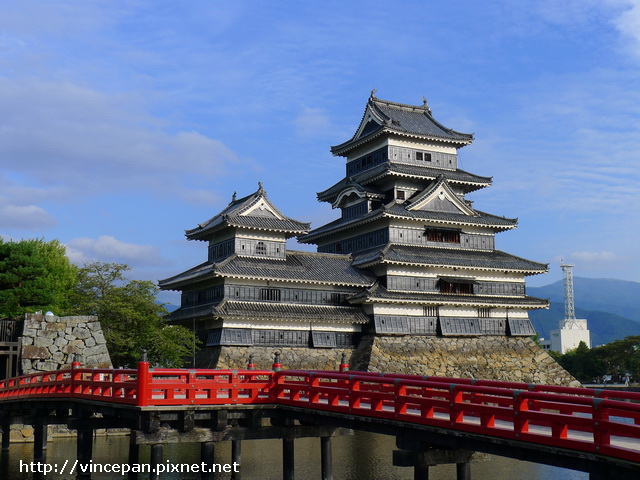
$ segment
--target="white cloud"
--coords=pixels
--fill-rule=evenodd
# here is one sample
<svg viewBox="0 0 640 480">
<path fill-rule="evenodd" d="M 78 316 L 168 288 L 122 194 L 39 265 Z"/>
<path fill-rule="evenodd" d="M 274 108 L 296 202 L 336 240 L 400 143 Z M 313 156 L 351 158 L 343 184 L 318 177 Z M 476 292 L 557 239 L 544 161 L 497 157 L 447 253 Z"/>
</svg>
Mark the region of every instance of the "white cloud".
<svg viewBox="0 0 640 480">
<path fill-rule="evenodd" d="M 628 39 L 632 41 L 631 45 L 628 47 L 633 54 L 640 56 L 640 1 L 636 0 L 628 0 L 624 2 L 625 8 L 612 22 L 616 29 Z"/>
<path fill-rule="evenodd" d="M 100 261 L 107 262 L 126 263 L 136 267 L 145 266 L 156 266 L 166 263 L 166 260 L 160 257 L 156 247 L 149 245 L 138 245 L 121 241 L 112 236 L 103 235 L 96 239 L 88 238 L 76 238 L 66 243 L 67 255 L 72 262 L 81 265 L 88 261 Z"/>
<path fill-rule="evenodd" d="M 0 225 L 5 229 L 22 229 L 35 231 L 45 229 L 54 226 L 56 223 L 55 218 L 42 208 L 35 205 L 21 205 L 7 204 L 5 205 L 0 205 Z"/>
<path fill-rule="evenodd" d="M 0 109 L 3 113 L 0 123 L 0 164 L 8 171 L 16 173 L 41 185 L 43 190 L 64 188 L 79 193 L 95 193 L 127 190 L 165 192 L 168 183 L 177 194 L 186 187 L 183 180 L 187 174 L 212 179 L 225 174 L 229 165 L 234 165 L 240 162 L 236 154 L 221 142 L 196 131 L 184 131 L 172 132 L 169 127 L 137 105 L 137 96 L 106 94 L 68 82 L 20 81 L 0 78 Z"/>
<path fill-rule="evenodd" d="M 570 254 L 571 258 L 579 261 L 586 262 L 608 262 L 612 261 L 617 260 L 617 256 L 614 253 L 606 251 L 594 252 L 588 252 L 575 252 Z"/>
<path fill-rule="evenodd" d="M 331 129 L 332 123 L 329 117 L 324 109 L 304 107 L 295 120 L 294 123 L 298 135 L 303 136 L 312 136 L 321 135 Z"/>
</svg>

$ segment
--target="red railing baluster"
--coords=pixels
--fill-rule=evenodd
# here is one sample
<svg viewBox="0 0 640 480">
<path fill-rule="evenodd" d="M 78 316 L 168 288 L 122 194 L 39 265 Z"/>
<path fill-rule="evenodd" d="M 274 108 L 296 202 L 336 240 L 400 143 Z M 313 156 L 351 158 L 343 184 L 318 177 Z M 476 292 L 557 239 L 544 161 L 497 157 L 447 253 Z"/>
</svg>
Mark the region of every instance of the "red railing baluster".
<svg viewBox="0 0 640 480">
<path fill-rule="evenodd" d="M 147 406 L 151 404 L 152 396 L 152 388 L 151 383 L 152 377 L 149 368 L 149 364 L 146 360 L 138 362 L 136 396 L 137 400 L 136 404 L 139 406 Z"/>
</svg>

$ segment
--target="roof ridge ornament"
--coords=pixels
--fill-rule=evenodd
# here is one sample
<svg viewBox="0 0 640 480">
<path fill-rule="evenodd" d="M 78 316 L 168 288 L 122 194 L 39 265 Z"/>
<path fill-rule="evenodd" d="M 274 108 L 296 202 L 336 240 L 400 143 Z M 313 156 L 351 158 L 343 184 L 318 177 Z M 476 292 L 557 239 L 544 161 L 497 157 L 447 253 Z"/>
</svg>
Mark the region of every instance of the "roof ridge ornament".
<svg viewBox="0 0 640 480">
<path fill-rule="evenodd" d="M 422 98 L 424 110 L 425 109 L 431 116 L 432 112 L 429 106 L 428 105 L 427 99 L 423 96 Z"/>
<path fill-rule="evenodd" d="M 258 192 L 264 192 L 264 190 L 263 185 L 261 181 L 258 181 Z"/>
<path fill-rule="evenodd" d="M 372 88 L 370 95 L 371 98 L 376 98 L 375 95 L 377 93 L 377 89 L 376 88 Z"/>
</svg>

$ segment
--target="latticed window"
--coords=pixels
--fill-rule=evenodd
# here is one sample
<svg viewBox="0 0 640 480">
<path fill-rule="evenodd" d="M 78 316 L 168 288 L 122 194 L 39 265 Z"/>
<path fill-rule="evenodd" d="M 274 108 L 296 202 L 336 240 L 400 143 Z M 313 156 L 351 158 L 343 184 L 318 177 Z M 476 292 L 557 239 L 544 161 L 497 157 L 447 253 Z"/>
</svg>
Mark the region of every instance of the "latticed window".
<svg viewBox="0 0 640 480">
<path fill-rule="evenodd" d="M 478 308 L 478 317 L 481 318 L 489 318 L 490 316 L 490 308 Z"/>
<path fill-rule="evenodd" d="M 424 232 L 423 236 L 424 235 L 428 241 L 450 243 L 460 243 L 460 232 L 455 230 L 438 229 L 432 228 L 427 227 Z"/>
<path fill-rule="evenodd" d="M 438 306 L 424 306 L 423 309 L 423 315 L 427 317 L 437 317 L 438 315 Z"/>
<path fill-rule="evenodd" d="M 281 301 L 281 290 L 274 288 L 262 288 L 260 291 L 260 299 L 268 301 Z"/>
<path fill-rule="evenodd" d="M 267 251 L 265 243 L 261 241 L 257 242 L 255 249 L 256 254 L 262 255 L 266 255 L 267 253 Z"/>
<path fill-rule="evenodd" d="M 473 283 L 469 282 L 449 281 L 441 279 L 438 283 L 440 289 L 440 293 L 447 294 L 474 294 Z"/>
</svg>

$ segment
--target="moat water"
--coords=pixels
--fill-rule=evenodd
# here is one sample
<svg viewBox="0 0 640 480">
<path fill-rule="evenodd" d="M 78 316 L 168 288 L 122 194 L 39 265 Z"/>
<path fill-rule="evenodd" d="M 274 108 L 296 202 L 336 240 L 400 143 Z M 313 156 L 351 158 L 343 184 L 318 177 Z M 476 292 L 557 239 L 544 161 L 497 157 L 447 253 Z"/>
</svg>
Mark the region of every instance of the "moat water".
<svg viewBox="0 0 640 480">
<path fill-rule="evenodd" d="M 334 480 L 413 480 L 413 469 L 392 466 L 392 452 L 395 447 L 395 439 L 388 436 L 358 432 L 353 436 L 335 438 L 332 443 Z M 471 474 L 472 480 L 588 480 L 586 473 L 519 461 L 495 456 L 472 463 Z M 280 480 L 282 476 L 282 443 L 278 440 L 255 440 L 242 442 L 242 452 L 241 475 L 243 480 Z M 67 473 L 28 473 L 20 471 L 20 462 L 31 462 L 33 458 L 33 447 L 29 444 L 13 444 L 9 453 L 0 457 L 0 480 L 72 480 L 76 477 Z M 296 479 L 311 480 L 320 479 L 320 439 L 300 439 L 295 442 L 296 465 Z M 128 436 L 118 437 L 99 437 L 95 439 L 93 462 L 98 465 L 127 463 L 128 454 Z M 46 463 L 60 467 L 67 459 L 69 467 L 74 461 L 76 449 L 75 438 L 49 440 Z M 165 447 L 164 460 L 176 464 L 200 464 L 200 448 L 193 444 L 176 444 Z M 430 478 L 438 480 L 456 480 L 455 465 L 444 465 L 430 468 Z M 231 446 L 228 441 L 216 447 L 215 462 L 222 464 L 229 463 L 231 458 Z M 200 473 L 166 473 L 159 478 L 166 480 L 200 480 Z M 90 477 L 94 480 L 108 480 L 127 478 L 121 475 L 112 473 L 95 473 Z M 148 462 L 150 452 L 148 447 L 141 447 L 140 462 Z M 217 475 L 218 480 L 231 479 L 231 473 Z M 141 474 L 138 478 L 146 480 L 149 474 Z"/>
</svg>

